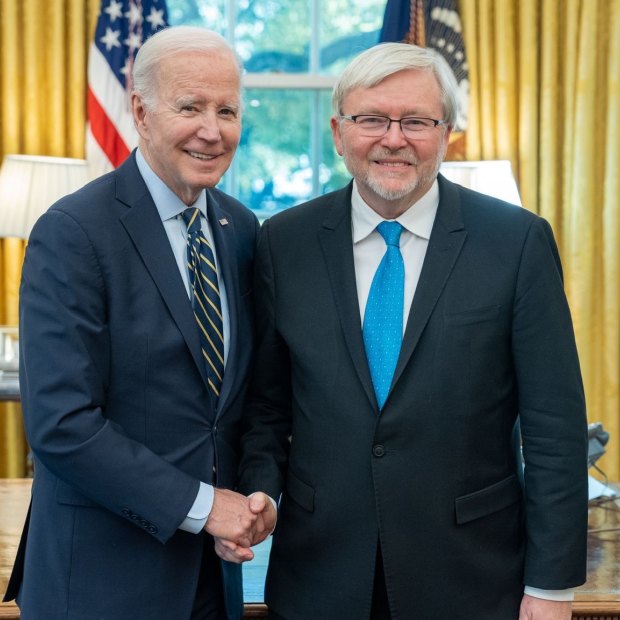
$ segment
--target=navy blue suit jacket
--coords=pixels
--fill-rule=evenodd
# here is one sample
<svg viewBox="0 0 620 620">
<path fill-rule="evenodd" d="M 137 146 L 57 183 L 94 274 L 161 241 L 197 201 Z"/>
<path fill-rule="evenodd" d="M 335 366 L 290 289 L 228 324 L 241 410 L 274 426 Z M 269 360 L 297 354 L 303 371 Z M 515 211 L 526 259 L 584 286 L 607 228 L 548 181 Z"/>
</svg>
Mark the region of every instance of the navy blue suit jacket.
<svg viewBox="0 0 620 620">
<path fill-rule="evenodd" d="M 195 319 L 163 225 L 132 155 L 120 168 L 59 201 L 39 220 L 31 234 L 24 265 L 20 296 L 20 383 L 26 432 L 34 457 L 34 480 L 30 514 L 6 598 L 17 596 L 24 618 L 178 619 L 189 617 L 196 587 L 203 544 L 214 544 L 205 534 L 193 535 L 177 529 L 195 500 L 200 480 L 211 482 L 217 467 L 217 486 L 233 488 L 237 469 L 239 421 L 252 345 L 251 269 L 258 229 L 257 218 L 237 201 L 216 190 L 207 190 L 208 214 L 228 296 L 231 330 L 229 355 L 217 411 L 210 399 Z M 240 567 L 224 563 L 224 575 L 230 619 L 240 617 L 242 608 Z"/>
<path fill-rule="evenodd" d="M 359 620 L 369 617 L 377 546 L 380 541 L 393 619 L 516 620 L 524 583 L 534 587 L 563 590 L 585 580 L 587 501 L 585 404 L 571 321 L 563 287 L 559 258 L 549 224 L 529 211 L 465 189 L 439 177 L 440 202 L 411 308 L 390 394 L 383 410 L 379 413 L 364 350 L 352 246 L 350 186 L 273 217 L 262 226 L 256 262 L 256 373 L 251 383 L 240 483 L 247 492 L 261 488 L 276 498 L 283 492 L 267 577 L 266 600 L 272 610 L 288 619 Z M 521 488 L 513 445 L 513 427 L 520 416 L 525 456 L 525 494 Z"/>
</svg>

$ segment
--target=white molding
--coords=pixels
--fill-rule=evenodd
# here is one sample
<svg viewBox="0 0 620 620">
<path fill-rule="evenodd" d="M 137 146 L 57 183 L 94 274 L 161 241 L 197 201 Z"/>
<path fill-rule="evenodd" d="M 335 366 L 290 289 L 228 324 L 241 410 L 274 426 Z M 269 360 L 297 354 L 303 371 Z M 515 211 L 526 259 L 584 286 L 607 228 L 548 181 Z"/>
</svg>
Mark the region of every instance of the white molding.
<svg viewBox="0 0 620 620">
<path fill-rule="evenodd" d="M 313 75 L 302 73 L 285 73 L 266 72 L 264 73 L 247 73 L 242 76 L 242 84 L 245 89 L 255 88 L 266 89 L 298 89 L 313 90 L 317 89 L 332 90 L 337 78 L 336 76 Z"/>
</svg>

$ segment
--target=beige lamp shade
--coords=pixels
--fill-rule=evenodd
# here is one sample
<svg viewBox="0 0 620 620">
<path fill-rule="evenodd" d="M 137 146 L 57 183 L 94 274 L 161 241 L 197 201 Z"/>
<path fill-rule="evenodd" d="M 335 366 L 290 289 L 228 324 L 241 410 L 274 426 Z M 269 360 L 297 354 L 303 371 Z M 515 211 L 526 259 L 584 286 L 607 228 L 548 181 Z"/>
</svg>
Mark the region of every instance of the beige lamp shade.
<svg viewBox="0 0 620 620">
<path fill-rule="evenodd" d="M 522 206 L 517 186 L 511 167 L 510 161 L 504 160 L 495 160 L 491 161 L 449 161 L 443 162 L 440 168 L 440 173 L 450 180 L 470 189 L 483 193 L 516 205 Z"/>
<path fill-rule="evenodd" d="M 84 185 L 89 179 L 89 170 L 86 160 L 41 156 L 15 155 L 6 155 L 0 170 L 0 237 L 16 237 L 27 239 L 34 224 L 40 215 L 46 211 L 54 202 L 63 196 L 74 191 Z"/>
</svg>

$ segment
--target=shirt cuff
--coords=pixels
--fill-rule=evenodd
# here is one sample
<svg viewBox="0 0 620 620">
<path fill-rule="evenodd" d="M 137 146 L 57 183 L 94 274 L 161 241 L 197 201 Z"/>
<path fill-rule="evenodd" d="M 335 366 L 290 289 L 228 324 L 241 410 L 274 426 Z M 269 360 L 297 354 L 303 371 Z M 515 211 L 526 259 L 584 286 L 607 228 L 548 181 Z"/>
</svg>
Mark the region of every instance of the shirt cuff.
<svg viewBox="0 0 620 620">
<path fill-rule="evenodd" d="M 194 502 L 185 520 L 180 525 L 178 529 L 195 534 L 200 533 L 204 527 L 213 506 L 214 498 L 214 487 L 201 481 L 198 493 Z"/>
<path fill-rule="evenodd" d="M 525 586 L 524 590 L 524 594 L 537 598 L 555 601 L 573 601 L 576 588 L 571 588 L 559 590 L 548 590 Z"/>
</svg>

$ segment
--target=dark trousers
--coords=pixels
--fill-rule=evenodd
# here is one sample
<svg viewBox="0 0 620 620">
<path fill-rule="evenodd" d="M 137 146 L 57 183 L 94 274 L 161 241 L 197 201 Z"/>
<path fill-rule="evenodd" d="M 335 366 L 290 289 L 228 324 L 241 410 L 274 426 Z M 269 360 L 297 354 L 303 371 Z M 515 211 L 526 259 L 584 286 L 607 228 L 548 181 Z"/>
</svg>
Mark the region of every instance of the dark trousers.
<svg viewBox="0 0 620 620">
<path fill-rule="evenodd" d="M 385 580 L 385 576 L 382 555 L 380 545 L 378 545 L 376 562 L 371 611 L 369 620 L 391 620 Z M 283 617 L 269 610 L 268 616 L 268 620 L 288 620 Z"/>
<path fill-rule="evenodd" d="M 373 590 L 372 605 L 371 609 L 370 620 L 391 620 L 390 612 L 385 580 L 385 575 L 380 544 L 377 545 L 377 554 Z"/>
<path fill-rule="evenodd" d="M 195 599 L 190 620 L 226 620 L 221 562 L 214 550 L 212 538 L 205 534 L 199 534 L 204 537 L 202 559 Z"/>
</svg>

